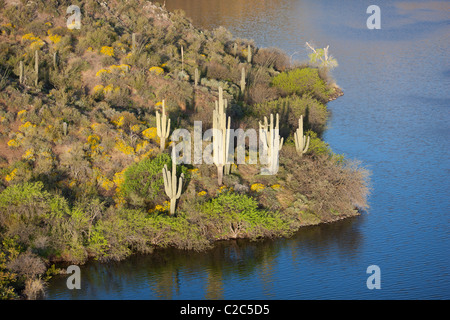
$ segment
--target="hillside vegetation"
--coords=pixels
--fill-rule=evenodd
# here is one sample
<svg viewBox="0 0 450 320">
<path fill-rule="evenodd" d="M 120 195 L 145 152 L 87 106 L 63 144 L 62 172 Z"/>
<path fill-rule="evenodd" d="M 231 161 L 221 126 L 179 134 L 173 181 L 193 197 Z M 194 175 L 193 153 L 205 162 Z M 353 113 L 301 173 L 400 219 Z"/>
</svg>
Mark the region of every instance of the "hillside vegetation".
<svg viewBox="0 0 450 320">
<path fill-rule="evenodd" d="M 216 240 L 288 236 L 303 226 L 345 218 L 367 208 L 367 172 L 339 155 L 335 155 L 320 138 L 328 117 L 326 103 L 342 93 L 328 79 L 325 70 L 303 65 L 291 66 L 289 56 L 276 48 L 258 48 L 253 41 L 234 38 L 226 29 L 202 30 L 196 29 L 182 11 L 168 12 L 158 4 L 139 0 L 91 1 L 10 1 L 0 0 L 0 299 L 36 298 L 42 290 L 46 279 L 56 272 L 55 263 L 81 264 L 89 259 L 120 260 L 136 252 L 149 253 L 156 247 L 173 247 L 196 250 L 208 249 Z M 157 132 L 156 111 L 162 112 L 163 102 L 173 130 L 184 127 L 192 133 L 194 121 L 202 121 L 204 131 L 213 126 L 213 111 L 222 89 L 233 128 L 258 128 L 258 123 L 272 114 L 280 115 L 280 134 L 285 139 L 280 154 L 280 166 L 277 175 L 260 175 L 260 164 L 234 164 L 219 186 L 216 165 L 177 165 L 177 176 L 183 175 L 181 196 L 177 202 L 176 213 L 171 215 L 162 172 L 165 165 L 171 169 L 170 138 L 161 145 Z M 305 136 L 309 138 L 309 148 L 302 156 L 296 151 L 294 135 L 300 116 L 304 121 Z M 71 5 L 80 6 L 82 14 L 80 29 L 68 29 L 66 9 Z"/>
</svg>

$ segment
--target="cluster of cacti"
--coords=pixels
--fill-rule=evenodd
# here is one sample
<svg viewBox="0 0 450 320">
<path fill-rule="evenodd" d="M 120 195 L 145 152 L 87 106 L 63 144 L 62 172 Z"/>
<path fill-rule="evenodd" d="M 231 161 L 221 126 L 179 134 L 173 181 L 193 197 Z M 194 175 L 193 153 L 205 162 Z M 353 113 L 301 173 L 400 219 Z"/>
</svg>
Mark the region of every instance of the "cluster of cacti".
<svg viewBox="0 0 450 320">
<path fill-rule="evenodd" d="M 160 139 L 160 148 L 162 152 L 165 148 L 166 140 L 169 136 L 171 123 L 169 118 L 166 116 L 165 109 L 165 102 L 163 99 L 162 104 L 162 114 L 160 114 L 157 110 L 156 112 L 157 134 Z"/>
<path fill-rule="evenodd" d="M 164 165 L 163 171 L 163 177 L 164 181 L 165 191 L 167 195 L 170 199 L 170 213 L 172 216 L 175 212 L 176 205 L 176 201 L 180 198 L 183 185 L 182 183 L 184 176 L 182 172 L 177 184 L 176 161 L 175 150 L 173 147 L 172 152 L 172 171 L 168 171 L 167 165 Z"/>
<path fill-rule="evenodd" d="M 276 115 L 276 122 L 274 127 L 274 122 L 273 113 L 270 116 L 270 124 L 268 121 L 267 117 L 264 117 L 264 125 L 259 121 L 260 133 L 260 138 L 262 142 L 264 149 L 264 153 L 267 154 L 267 161 L 268 167 L 262 172 L 265 174 L 274 174 L 278 171 L 278 167 L 279 151 L 281 151 L 283 145 L 284 139 L 280 137 L 279 132 L 279 114 Z"/>
<path fill-rule="evenodd" d="M 223 98 L 223 90 L 220 86 L 219 91 L 219 101 L 216 101 L 215 105 L 215 109 L 213 112 L 213 143 L 214 163 L 217 167 L 218 173 L 218 184 L 222 185 L 223 178 L 223 174 L 228 175 L 230 172 L 231 165 L 229 162 L 230 132 L 231 118 L 226 116 L 227 100 Z"/>
<path fill-rule="evenodd" d="M 309 147 L 310 139 L 309 135 L 307 138 L 303 134 L 303 116 L 300 116 L 299 121 L 299 126 L 298 128 L 294 134 L 295 140 L 295 146 L 298 154 L 301 156 L 306 153 Z"/>
</svg>

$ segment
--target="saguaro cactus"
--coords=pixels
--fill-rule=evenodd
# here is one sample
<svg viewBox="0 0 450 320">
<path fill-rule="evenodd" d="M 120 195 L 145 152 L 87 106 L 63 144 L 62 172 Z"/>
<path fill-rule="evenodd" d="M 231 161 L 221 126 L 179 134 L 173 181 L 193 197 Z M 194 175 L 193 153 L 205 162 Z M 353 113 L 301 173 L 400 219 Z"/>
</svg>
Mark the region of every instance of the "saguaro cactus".
<svg viewBox="0 0 450 320">
<path fill-rule="evenodd" d="M 250 43 L 248 46 L 248 53 L 247 55 L 248 63 L 250 63 L 251 65 L 252 61 L 252 51 Z"/>
<path fill-rule="evenodd" d="M 216 104 L 215 110 L 213 112 L 213 143 L 214 163 L 217 167 L 218 177 L 218 184 L 222 186 L 223 180 L 223 174 L 227 175 L 230 171 L 230 165 L 228 162 L 230 142 L 230 132 L 231 118 L 226 116 L 227 100 L 223 98 L 223 90 L 220 86 L 219 91 L 219 100 Z"/>
<path fill-rule="evenodd" d="M 306 153 L 309 147 L 310 142 L 310 138 L 308 135 L 307 139 L 303 134 L 303 116 L 300 116 L 299 121 L 299 126 L 294 135 L 295 139 L 295 146 L 298 154 L 301 156 L 305 153 Z"/>
<path fill-rule="evenodd" d="M 199 82 L 199 72 L 198 68 L 195 69 L 194 80 L 194 85 L 197 86 Z"/>
<path fill-rule="evenodd" d="M 167 165 L 164 166 L 163 171 L 163 177 L 164 181 L 165 191 L 167 195 L 170 199 L 170 213 L 171 215 L 175 214 L 176 202 L 181 196 L 182 188 L 183 187 L 182 183 L 184 176 L 182 172 L 177 185 L 176 164 L 175 149 L 172 149 L 172 171 L 168 171 Z"/>
<path fill-rule="evenodd" d="M 160 148 L 162 152 L 165 148 L 166 140 L 169 136 L 171 123 L 169 118 L 166 116 L 165 109 L 165 102 L 163 99 L 162 106 L 162 115 L 157 111 L 156 111 L 157 133 L 157 134 L 160 139 Z"/>
<path fill-rule="evenodd" d="M 181 53 L 182 67 L 182 71 L 184 71 L 184 49 L 182 45 L 181 48 Z"/>
<path fill-rule="evenodd" d="M 19 80 L 20 84 L 23 84 L 24 80 L 24 66 L 23 61 L 20 61 L 19 66 Z"/>
<path fill-rule="evenodd" d="M 135 53 L 137 48 L 136 33 L 132 33 L 132 52 Z"/>
<path fill-rule="evenodd" d="M 35 52 L 35 84 L 36 88 L 38 86 L 39 78 L 39 53 L 37 49 Z"/>
<path fill-rule="evenodd" d="M 53 65 L 55 70 L 59 69 L 58 68 L 58 62 L 59 58 L 57 50 L 55 53 L 54 51 L 53 58 Z"/>
<path fill-rule="evenodd" d="M 244 93 L 246 85 L 246 74 L 245 69 L 243 66 L 241 73 L 241 82 L 240 80 L 241 93 Z"/>
<path fill-rule="evenodd" d="M 264 148 L 267 153 L 267 162 L 268 166 L 263 172 L 263 174 L 270 175 L 276 174 L 278 172 L 279 156 L 279 151 L 281 151 L 284 142 L 284 138 L 281 138 L 279 134 L 279 114 L 276 115 L 276 122 L 274 128 L 274 122 L 273 113 L 270 116 L 270 124 L 268 121 L 267 117 L 264 117 L 264 125 L 259 121 L 260 131 L 260 138 Z"/>
<path fill-rule="evenodd" d="M 68 125 L 67 122 L 63 122 L 63 132 L 64 136 L 67 136 L 68 129 Z"/>
</svg>

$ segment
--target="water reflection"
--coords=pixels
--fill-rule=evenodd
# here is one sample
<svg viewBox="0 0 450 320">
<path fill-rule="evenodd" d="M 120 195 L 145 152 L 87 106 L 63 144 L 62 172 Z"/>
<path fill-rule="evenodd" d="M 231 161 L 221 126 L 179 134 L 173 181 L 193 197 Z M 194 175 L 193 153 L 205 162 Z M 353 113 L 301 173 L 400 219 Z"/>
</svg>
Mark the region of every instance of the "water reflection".
<svg viewBox="0 0 450 320">
<path fill-rule="evenodd" d="M 259 283 L 251 288 L 244 288 L 251 294 L 260 287 L 264 298 L 279 297 L 284 288 L 277 285 L 278 275 L 281 269 L 301 264 L 302 271 L 306 274 L 313 272 L 304 263 L 305 259 L 322 260 L 331 254 L 337 254 L 341 260 L 352 260 L 362 242 L 362 237 L 358 230 L 362 217 L 341 221 L 334 224 L 304 228 L 289 239 L 264 240 L 256 241 L 241 240 L 217 243 L 214 248 L 206 252 L 191 252 L 172 249 L 156 250 L 150 255 L 135 255 L 123 262 L 102 264 L 97 262 L 91 262 L 82 267 L 82 289 L 77 291 L 67 290 L 64 276 L 56 277 L 46 293 L 53 299 L 226 299 L 225 283 L 240 286 L 247 281 L 253 281 L 256 277 Z"/>
</svg>

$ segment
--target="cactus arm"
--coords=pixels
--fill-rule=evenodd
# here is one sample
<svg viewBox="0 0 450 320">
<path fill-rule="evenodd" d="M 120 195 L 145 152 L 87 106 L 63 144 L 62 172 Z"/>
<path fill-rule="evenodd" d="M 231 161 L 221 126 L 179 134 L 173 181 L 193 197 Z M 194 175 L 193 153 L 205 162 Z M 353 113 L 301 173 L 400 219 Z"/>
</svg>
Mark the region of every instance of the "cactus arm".
<svg viewBox="0 0 450 320">
<path fill-rule="evenodd" d="M 167 139 L 169 136 L 171 125 L 171 120 L 169 117 L 167 125 L 167 129 L 165 137 Z"/>
<path fill-rule="evenodd" d="M 182 173 L 179 179 L 178 187 L 178 191 L 175 198 L 178 199 L 181 197 L 182 188 L 183 186 L 182 187 L 182 182 L 184 178 L 184 174 Z"/>
</svg>

